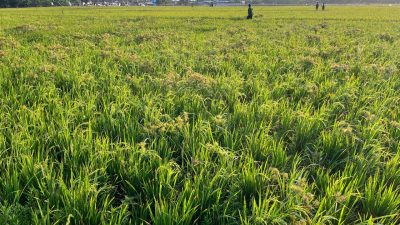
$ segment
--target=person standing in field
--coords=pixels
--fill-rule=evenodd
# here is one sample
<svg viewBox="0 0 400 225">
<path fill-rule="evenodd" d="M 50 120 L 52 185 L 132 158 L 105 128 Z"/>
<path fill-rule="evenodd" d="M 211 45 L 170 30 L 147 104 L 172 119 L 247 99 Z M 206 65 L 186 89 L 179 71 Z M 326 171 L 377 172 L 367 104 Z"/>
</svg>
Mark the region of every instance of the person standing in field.
<svg viewBox="0 0 400 225">
<path fill-rule="evenodd" d="M 249 5 L 248 3 L 248 14 L 247 19 L 252 19 L 253 17 L 253 10 L 250 3 Z"/>
<path fill-rule="evenodd" d="M 322 7 L 322 11 L 326 10 L 325 9 L 325 3 L 323 3 Z"/>
<path fill-rule="evenodd" d="M 320 9 L 319 8 L 319 2 L 317 0 L 316 5 L 316 10 Z"/>
</svg>

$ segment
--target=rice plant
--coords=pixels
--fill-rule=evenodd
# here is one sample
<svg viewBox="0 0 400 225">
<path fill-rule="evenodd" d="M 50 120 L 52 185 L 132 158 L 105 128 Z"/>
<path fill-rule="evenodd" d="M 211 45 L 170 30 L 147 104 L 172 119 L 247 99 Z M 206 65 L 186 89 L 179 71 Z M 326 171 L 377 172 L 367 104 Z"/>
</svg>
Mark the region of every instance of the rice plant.
<svg viewBox="0 0 400 225">
<path fill-rule="evenodd" d="M 240 7 L 117 7 L 113 8 L 79 7 L 0 9 L 0 224 L 257 224 L 400 224 L 400 54 L 399 6 L 329 6 L 329 10 L 320 13 L 308 6 L 266 7 L 256 6 L 253 21 L 245 20 L 246 8 Z"/>
</svg>

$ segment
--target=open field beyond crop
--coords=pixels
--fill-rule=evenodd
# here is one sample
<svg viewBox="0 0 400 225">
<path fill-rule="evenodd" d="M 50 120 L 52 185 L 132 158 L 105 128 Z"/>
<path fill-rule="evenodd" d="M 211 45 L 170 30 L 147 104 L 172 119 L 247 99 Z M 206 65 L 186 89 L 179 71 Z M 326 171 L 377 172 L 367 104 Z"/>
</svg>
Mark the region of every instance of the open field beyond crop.
<svg viewBox="0 0 400 225">
<path fill-rule="evenodd" d="M 352 6 L 340 7 L 328 5 L 326 12 L 316 12 L 313 7 L 254 7 L 255 20 L 245 20 L 247 7 L 156 7 L 0 9 L 0 224 L 77 224 L 86 225 L 107 224 L 180 225 L 203 224 L 215 225 L 232 224 L 341 224 L 373 224 L 396 225 L 400 220 L 400 6 Z"/>
</svg>

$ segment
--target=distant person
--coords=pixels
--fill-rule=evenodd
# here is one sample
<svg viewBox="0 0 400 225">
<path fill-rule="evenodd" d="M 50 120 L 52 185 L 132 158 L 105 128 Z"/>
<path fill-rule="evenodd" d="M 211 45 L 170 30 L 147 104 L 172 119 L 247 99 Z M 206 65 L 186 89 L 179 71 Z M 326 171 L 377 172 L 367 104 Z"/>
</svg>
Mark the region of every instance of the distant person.
<svg viewBox="0 0 400 225">
<path fill-rule="evenodd" d="M 319 2 L 317 0 L 316 5 L 316 10 L 320 9 L 319 8 Z"/>
<path fill-rule="evenodd" d="M 325 9 L 325 3 L 323 3 L 322 7 L 322 11 L 326 10 Z"/>
<path fill-rule="evenodd" d="M 214 7 L 214 2 L 211 2 L 210 5 L 210 7 Z"/>
<path fill-rule="evenodd" d="M 252 19 L 253 17 L 253 10 L 250 3 L 249 5 L 248 3 L 248 14 L 247 19 Z"/>
</svg>

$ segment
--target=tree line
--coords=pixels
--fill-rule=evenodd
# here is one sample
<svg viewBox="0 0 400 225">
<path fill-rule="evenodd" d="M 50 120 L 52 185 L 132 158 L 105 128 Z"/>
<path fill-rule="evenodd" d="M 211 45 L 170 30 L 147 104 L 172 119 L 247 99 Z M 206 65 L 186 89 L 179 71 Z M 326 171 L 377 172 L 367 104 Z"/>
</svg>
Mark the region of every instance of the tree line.
<svg viewBox="0 0 400 225">
<path fill-rule="evenodd" d="M 8 7 L 12 8 L 21 7 L 30 7 L 49 6 L 67 6 L 74 3 L 79 4 L 80 0 L 0 0 L 0 7 L 4 8 L 8 8 Z"/>
<path fill-rule="evenodd" d="M 0 8 L 14 7 L 27 7 L 50 6 L 58 6 L 79 5 L 90 2 L 94 3 L 115 2 L 132 5 L 151 1 L 149 0 L 0 0 Z M 324 0 L 318 0 L 321 2 L 325 2 L 329 4 L 351 4 L 374 3 L 400 3 L 400 0 Z M 312 0 L 252 0 L 251 2 L 255 3 L 272 4 L 313 4 L 316 2 Z M 175 3 L 171 0 L 158 0 L 158 5 L 169 5 Z M 174 4 L 188 4 L 193 1 L 187 0 L 180 0 Z M 240 3 L 244 0 L 223 0 L 226 1 Z M 213 0 L 196 0 L 193 2 L 200 2 L 207 1 L 209 2 Z M 217 0 L 213 1 L 218 2 Z M 248 0 L 245 1 L 248 2 Z"/>
</svg>

